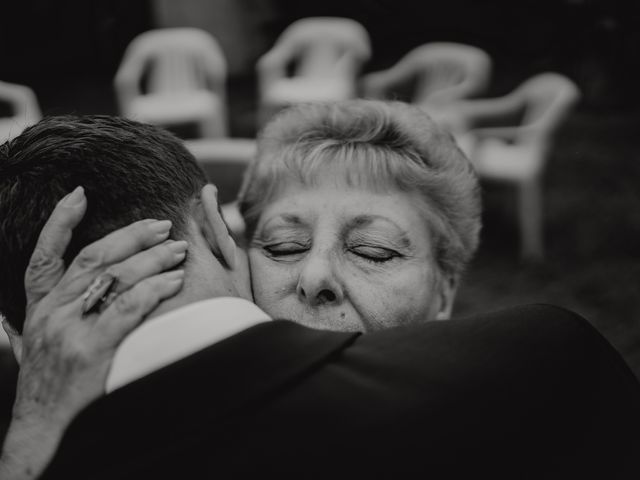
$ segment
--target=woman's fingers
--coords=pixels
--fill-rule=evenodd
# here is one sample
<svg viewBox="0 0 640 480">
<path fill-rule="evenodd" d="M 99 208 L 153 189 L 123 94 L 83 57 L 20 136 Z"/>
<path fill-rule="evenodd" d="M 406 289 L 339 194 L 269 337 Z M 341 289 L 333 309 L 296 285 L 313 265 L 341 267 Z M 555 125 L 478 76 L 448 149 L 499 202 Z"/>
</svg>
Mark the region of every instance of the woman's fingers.
<svg viewBox="0 0 640 480">
<path fill-rule="evenodd" d="M 163 300 L 177 293 L 182 286 L 183 271 L 179 270 L 149 277 L 122 294 L 103 313 L 81 316 L 81 299 L 52 308 L 45 307 L 40 302 L 34 310 L 34 315 L 41 317 L 38 330 L 26 329 L 23 338 L 23 354 L 17 388 L 18 393 L 14 410 L 24 418 L 29 418 L 46 428 L 51 422 L 62 430 L 81 409 L 104 392 L 106 378 L 115 350 L 127 334 L 134 328 Z"/>
<path fill-rule="evenodd" d="M 208 231 L 206 231 L 207 236 L 210 236 L 209 240 L 213 247 L 217 246 L 229 268 L 235 269 L 236 265 L 236 245 L 229 233 L 220 211 L 217 199 L 217 190 L 214 185 L 208 184 L 203 187 L 201 194 L 201 200 L 206 215 Z"/>
<path fill-rule="evenodd" d="M 56 287 L 58 301 L 66 302 L 80 296 L 89 286 L 100 273 L 115 263 L 121 262 L 140 252 L 166 240 L 169 235 L 171 224 L 169 220 L 160 221 L 148 219 L 139 221 L 115 231 L 84 248 L 73 261 Z"/>
<path fill-rule="evenodd" d="M 185 259 L 188 245 L 186 241 L 179 241 L 167 240 L 162 243 L 132 256 L 122 262 L 113 265 L 97 276 L 88 289 L 83 294 L 82 298 L 83 302 L 82 313 L 86 314 L 96 308 L 103 309 L 117 296 L 146 278 L 160 273 L 176 266 Z"/>
<path fill-rule="evenodd" d="M 82 187 L 78 187 L 60 200 L 54 209 L 40 234 L 25 274 L 25 290 L 28 308 L 34 303 L 39 301 L 50 292 L 64 274 L 64 267 L 63 256 L 71 239 L 72 231 L 81 221 L 86 210 L 86 198 Z"/>
<path fill-rule="evenodd" d="M 103 337 L 112 347 L 116 347 L 128 333 L 134 329 L 162 300 L 172 297 L 181 290 L 184 278 L 184 270 L 176 270 L 155 275 L 138 282 L 135 286 L 119 295 L 115 299 L 100 315 L 97 321 L 97 325 L 100 330 L 106 331 Z"/>
<path fill-rule="evenodd" d="M 176 266 L 186 258 L 188 242 L 182 240 L 178 241 L 168 240 L 160 244 L 134 255 L 123 261 L 108 268 L 106 272 L 115 277 L 117 281 L 110 291 L 116 294 L 122 293 L 146 278 L 160 273 Z"/>
</svg>

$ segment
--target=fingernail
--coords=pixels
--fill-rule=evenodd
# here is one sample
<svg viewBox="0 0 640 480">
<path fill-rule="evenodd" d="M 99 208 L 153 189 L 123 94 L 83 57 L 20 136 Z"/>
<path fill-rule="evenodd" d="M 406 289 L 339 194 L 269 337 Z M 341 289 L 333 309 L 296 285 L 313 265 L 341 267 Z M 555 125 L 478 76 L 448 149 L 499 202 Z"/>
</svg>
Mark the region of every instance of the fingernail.
<svg viewBox="0 0 640 480">
<path fill-rule="evenodd" d="M 218 191 L 217 187 L 213 184 L 208 184 L 207 187 L 208 188 L 212 190 L 217 201 L 218 195 Z"/>
<path fill-rule="evenodd" d="M 164 220 L 160 221 L 157 221 L 149 225 L 149 228 L 153 231 L 159 235 L 166 235 L 170 231 L 172 224 L 173 223 L 169 220 Z"/>
<path fill-rule="evenodd" d="M 167 280 L 172 281 L 182 281 L 184 277 L 184 269 L 179 269 L 181 270 L 177 270 L 169 272 L 165 274 Z"/>
<path fill-rule="evenodd" d="M 78 186 L 70 193 L 63 199 L 63 204 L 66 206 L 73 207 L 81 204 L 84 199 L 84 190 L 82 186 Z"/>
<path fill-rule="evenodd" d="M 168 244 L 167 245 L 167 246 L 170 250 L 176 254 L 184 254 L 188 247 L 188 242 L 183 240 L 179 240 L 181 241 L 174 241 Z"/>
</svg>

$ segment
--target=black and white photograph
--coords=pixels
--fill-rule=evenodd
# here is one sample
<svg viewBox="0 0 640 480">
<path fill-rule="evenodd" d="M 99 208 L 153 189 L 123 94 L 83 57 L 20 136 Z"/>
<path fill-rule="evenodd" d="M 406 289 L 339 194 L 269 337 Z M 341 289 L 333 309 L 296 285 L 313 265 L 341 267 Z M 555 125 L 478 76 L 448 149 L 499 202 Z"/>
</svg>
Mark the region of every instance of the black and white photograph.
<svg viewBox="0 0 640 480">
<path fill-rule="evenodd" d="M 340 0 L 3 0 L 0 44 L 0 480 L 279 479 L 640 479 L 640 3 L 635 0 Z"/>
</svg>

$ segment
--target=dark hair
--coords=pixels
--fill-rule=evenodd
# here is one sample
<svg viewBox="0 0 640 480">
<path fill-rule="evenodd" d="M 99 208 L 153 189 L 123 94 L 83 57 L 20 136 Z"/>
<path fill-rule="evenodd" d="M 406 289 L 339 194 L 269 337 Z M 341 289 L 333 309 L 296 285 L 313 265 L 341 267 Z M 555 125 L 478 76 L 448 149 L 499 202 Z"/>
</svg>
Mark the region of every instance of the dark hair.
<svg viewBox="0 0 640 480">
<path fill-rule="evenodd" d="M 83 186 L 88 200 L 88 210 L 81 224 L 74 230 L 72 242 L 65 256 L 66 264 L 75 257 L 81 248 L 114 230 L 144 218 L 168 219 L 173 222 L 172 238 L 181 238 L 185 233 L 189 202 L 206 182 L 204 173 L 179 139 L 161 128 L 117 117 L 101 116 L 59 116 L 46 118 L 26 130 L 19 137 L 0 145 L 0 312 L 20 333 L 24 322 L 25 308 L 24 275 L 40 231 L 58 201 L 77 186 Z"/>
</svg>

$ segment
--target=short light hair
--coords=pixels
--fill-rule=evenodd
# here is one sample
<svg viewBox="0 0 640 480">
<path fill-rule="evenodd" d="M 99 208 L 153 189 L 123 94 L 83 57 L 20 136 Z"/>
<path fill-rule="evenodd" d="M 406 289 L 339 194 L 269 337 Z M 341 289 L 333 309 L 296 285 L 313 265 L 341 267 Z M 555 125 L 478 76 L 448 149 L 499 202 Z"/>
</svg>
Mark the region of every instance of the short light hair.
<svg viewBox="0 0 640 480">
<path fill-rule="evenodd" d="M 239 197 L 239 209 L 245 220 L 247 237 L 251 239 L 263 210 L 288 183 L 296 182 L 313 186 L 328 172 L 335 173 L 348 186 L 364 186 L 379 191 L 399 190 L 419 193 L 426 203 L 417 207 L 422 209 L 432 236 L 435 260 L 443 274 L 460 275 L 477 249 L 481 224 L 481 203 L 479 183 L 471 163 L 458 147 L 450 134 L 441 128 L 421 109 L 401 102 L 386 102 L 370 100 L 353 100 L 342 102 L 300 104 L 282 111 L 268 123 L 259 136 L 257 157 L 247 170 Z"/>
</svg>

